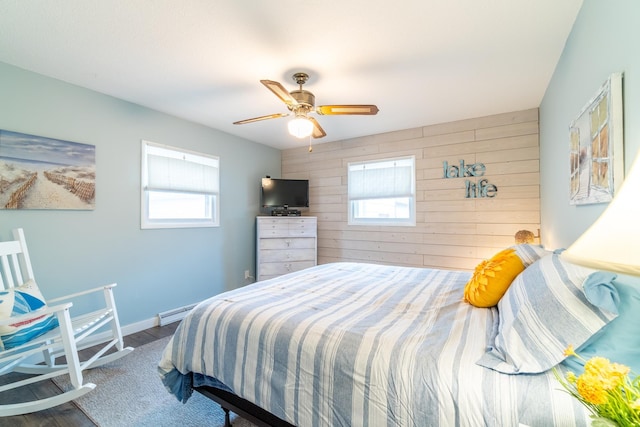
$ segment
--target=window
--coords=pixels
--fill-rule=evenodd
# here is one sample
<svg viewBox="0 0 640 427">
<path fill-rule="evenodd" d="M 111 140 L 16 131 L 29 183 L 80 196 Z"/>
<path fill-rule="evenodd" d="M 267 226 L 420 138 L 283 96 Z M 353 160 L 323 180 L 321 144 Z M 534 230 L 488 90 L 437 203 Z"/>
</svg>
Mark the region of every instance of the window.
<svg viewBox="0 0 640 427">
<path fill-rule="evenodd" d="M 349 224 L 392 225 L 415 226 L 415 157 L 410 157 L 353 163 L 348 163 L 348 196 Z"/>
<path fill-rule="evenodd" d="M 141 228 L 215 227 L 219 225 L 219 158 L 146 141 L 142 141 L 142 155 Z"/>
</svg>

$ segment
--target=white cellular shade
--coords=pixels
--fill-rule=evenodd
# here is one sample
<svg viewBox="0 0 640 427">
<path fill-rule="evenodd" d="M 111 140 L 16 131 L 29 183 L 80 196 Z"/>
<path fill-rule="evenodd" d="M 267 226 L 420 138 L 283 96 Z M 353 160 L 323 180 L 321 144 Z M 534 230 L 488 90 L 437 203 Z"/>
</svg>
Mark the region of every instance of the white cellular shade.
<svg viewBox="0 0 640 427">
<path fill-rule="evenodd" d="M 636 158 L 629 173 L 618 192 L 607 208 L 591 227 L 574 242 L 567 250 L 562 253 L 563 257 L 571 262 L 593 268 L 612 271 L 640 276 L 640 152 Z"/>
<path fill-rule="evenodd" d="M 147 181 L 145 186 L 146 190 L 174 191 L 207 194 L 217 194 L 219 190 L 219 159 L 191 153 L 165 149 L 157 146 L 147 145 L 146 149 L 147 171 Z"/>
<path fill-rule="evenodd" d="M 357 163 L 353 163 L 349 164 L 348 181 L 348 195 L 350 200 L 373 199 L 395 197 L 412 197 L 414 190 L 414 182 L 413 173 L 414 157 L 409 158 L 405 158 L 381 161 Z"/>
</svg>

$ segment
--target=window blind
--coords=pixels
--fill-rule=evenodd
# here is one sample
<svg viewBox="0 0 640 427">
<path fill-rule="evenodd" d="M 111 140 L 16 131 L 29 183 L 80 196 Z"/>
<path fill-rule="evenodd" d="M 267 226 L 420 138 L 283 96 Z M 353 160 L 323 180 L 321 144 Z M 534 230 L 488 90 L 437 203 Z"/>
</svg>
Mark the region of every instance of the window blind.
<svg viewBox="0 0 640 427">
<path fill-rule="evenodd" d="M 204 194 L 219 194 L 219 160 L 214 157 L 209 157 L 164 148 L 146 144 L 147 180 L 144 190 L 186 192 Z"/>
<path fill-rule="evenodd" d="M 349 164 L 349 175 L 348 196 L 350 200 L 355 200 L 400 197 L 412 197 L 414 191 L 413 168 L 414 158 L 404 158 L 378 162 L 371 162 L 355 163 Z"/>
</svg>

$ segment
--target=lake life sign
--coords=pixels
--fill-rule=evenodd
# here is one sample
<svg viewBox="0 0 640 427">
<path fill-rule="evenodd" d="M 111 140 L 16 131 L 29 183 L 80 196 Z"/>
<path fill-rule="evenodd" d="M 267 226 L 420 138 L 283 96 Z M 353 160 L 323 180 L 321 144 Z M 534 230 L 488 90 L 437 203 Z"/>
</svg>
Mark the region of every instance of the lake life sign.
<svg viewBox="0 0 640 427">
<path fill-rule="evenodd" d="M 475 163 L 467 165 L 464 160 L 460 160 L 458 164 L 449 164 L 447 160 L 443 162 L 443 178 L 447 179 L 452 178 L 476 178 L 484 176 L 487 167 L 482 163 Z M 490 184 L 486 178 L 473 181 L 470 179 L 465 179 L 465 198 L 492 198 L 496 196 L 498 189 L 494 184 Z"/>
</svg>

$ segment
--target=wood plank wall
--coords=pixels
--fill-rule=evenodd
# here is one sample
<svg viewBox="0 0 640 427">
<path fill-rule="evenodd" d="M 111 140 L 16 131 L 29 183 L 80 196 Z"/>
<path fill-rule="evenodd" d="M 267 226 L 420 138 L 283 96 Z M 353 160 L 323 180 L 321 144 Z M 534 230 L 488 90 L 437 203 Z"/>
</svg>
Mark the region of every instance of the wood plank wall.
<svg viewBox="0 0 640 427">
<path fill-rule="evenodd" d="M 305 214 L 318 216 L 318 262 L 351 261 L 464 270 L 472 270 L 481 260 L 514 243 L 514 235 L 518 230 L 527 229 L 537 234 L 540 226 L 539 147 L 538 108 L 528 110 L 434 125 L 353 139 L 314 145 L 310 154 L 307 146 L 282 150 L 282 178 L 310 179 L 310 209 Z M 347 166 L 349 162 L 389 158 L 414 154 L 416 158 L 417 219 L 415 227 L 352 226 L 347 224 Z M 482 163 L 487 168 L 482 178 L 444 178 L 443 162 L 458 166 L 461 159 L 465 164 Z M 483 178 L 498 188 L 494 198 L 465 198 L 465 180 L 477 181 Z"/>
</svg>

